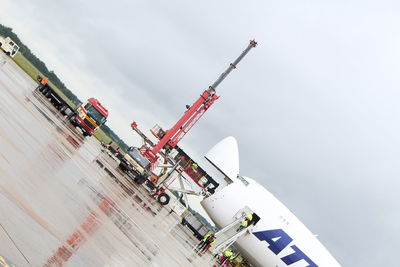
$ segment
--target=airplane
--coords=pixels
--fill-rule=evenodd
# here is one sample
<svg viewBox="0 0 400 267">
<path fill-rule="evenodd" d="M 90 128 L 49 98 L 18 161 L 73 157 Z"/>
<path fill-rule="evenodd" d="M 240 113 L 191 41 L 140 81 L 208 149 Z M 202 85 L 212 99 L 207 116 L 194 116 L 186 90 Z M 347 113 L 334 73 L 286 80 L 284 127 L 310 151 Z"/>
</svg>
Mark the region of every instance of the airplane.
<svg viewBox="0 0 400 267">
<path fill-rule="evenodd" d="M 240 252 L 253 266 L 292 267 L 332 267 L 341 266 L 316 237 L 292 212 L 265 188 L 253 179 L 239 175 L 239 153 L 237 141 L 231 136 L 224 139 L 217 144 L 206 154 L 205 158 L 224 175 L 228 184 L 212 195 L 202 200 L 201 205 L 219 229 L 231 224 L 238 212 L 246 206 L 259 217 L 258 222 L 236 240 L 234 245 Z"/>
</svg>

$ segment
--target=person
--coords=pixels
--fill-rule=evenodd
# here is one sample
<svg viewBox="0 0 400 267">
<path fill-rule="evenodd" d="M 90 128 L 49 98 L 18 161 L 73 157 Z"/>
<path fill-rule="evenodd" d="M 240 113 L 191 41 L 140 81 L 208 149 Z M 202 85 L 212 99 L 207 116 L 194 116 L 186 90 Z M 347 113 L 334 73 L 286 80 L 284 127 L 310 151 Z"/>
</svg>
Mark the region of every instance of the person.
<svg viewBox="0 0 400 267">
<path fill-rule="evenodd" d="M 203 248 L 208 238 L 212 233 L 211 231 L 208 231 L 203 237 L 200 242 L 196 247 L 195 250 L 196 252 L 202 248 Z"/>
<path fill-rule="evenodd" d="M 228 249 L 223 252 L 223 256 L 219 259 L 219 264 L 221 265 L 225 264 L 227 260 L 233 258 L 234 255 L 232 251 Z"/>
<path fill-rule="evenodd" d="M 38 89 L 40 90 L 41 89 L 45 87 L 49 79 L 46 77 L 45 77 L 41 79 L 39 84 L 37 88 Z"/>
<path fill-rule="evenodd" d="M 198 164 L 197 163 L 193 163 L 191 166 L 192 170 L 196 171 L 198 167 Z"/>
<path fill-rule="evenodd" d="M 249 227 L 251 223 L 253 218 L 253 214 L 252 213 L 248 213 L 250 214 L 245 215 L 244 219 L 241 223 L 239 227 L 236 231 L 237 232 L 241 231 L 243 229 Z"/>
<path fill-rule="evenodd" d="M 199 256 L 203 256 L 208 250 L 216 241 L 216 238 L 214 234 L 211 234 L 207 239 L 204 246 L 200 252 L 199 251 Z"/>
</svg>

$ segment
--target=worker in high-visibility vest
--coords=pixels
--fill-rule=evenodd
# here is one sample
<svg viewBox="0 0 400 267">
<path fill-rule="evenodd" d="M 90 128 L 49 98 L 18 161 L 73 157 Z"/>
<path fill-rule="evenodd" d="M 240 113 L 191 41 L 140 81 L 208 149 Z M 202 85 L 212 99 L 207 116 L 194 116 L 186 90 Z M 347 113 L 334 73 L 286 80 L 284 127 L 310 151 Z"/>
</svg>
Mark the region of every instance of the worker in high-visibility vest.
<svg viewBox="0 0 400 267">
<path fill-rule="evenodd" d="M 37 88 L 37 89 L 41 89 L 46 86 L 46 83 L 47 85 L 49 79 L 46 77 L 45 77 L 41 79 L 39 84 Z"/>
<path fill-rule="evenodd" d="M 205 245 L 202 250 L 200 250 L 199 254 L 200 256 L 204 255 L 211 246 L 216 242 L 216 238 L 214 234 L 211 234 L 207 239 L 205 242 Z"/>
<path fill-rule="evenodd" d="M 197 163 L 193 163 L 191 166 L 192 170 L 196 171 L 198 167 L 198 164 Z"/>
<path fill-rule="evenodd" d="M 241 223 L 239 227 L 236 231 L 238 232 L 245 228 L 247 228 L 251 223 L 253 219 L 253 214 L 251 213 L 247 214 L 246 214 L 243 221 Z"/>
<path fill-rule="evenodd" d="M 45 78 L 42 78 L 40 83 L 44 85 L 46 85 L 49 79 L 47 77 L 43 77 Z"/>
<path fill-rule="evenodd" d="M 233 256 L 233 252 L 230 250 L 228 249 L 223 252 L 223 256 L 220 259 L 220 260 L 219 264 L 222 265 L 229 259 Z"/>
<path fill-rule="evenodd" d="M 206 244 L 206 242 L 208 238 L 212 233 L 211 231 L 208 231 L 203 237 L 201 240 L 201 242 L 197 245 L 195 250 L 196 252 L 202 249 Z"/>
</svg>

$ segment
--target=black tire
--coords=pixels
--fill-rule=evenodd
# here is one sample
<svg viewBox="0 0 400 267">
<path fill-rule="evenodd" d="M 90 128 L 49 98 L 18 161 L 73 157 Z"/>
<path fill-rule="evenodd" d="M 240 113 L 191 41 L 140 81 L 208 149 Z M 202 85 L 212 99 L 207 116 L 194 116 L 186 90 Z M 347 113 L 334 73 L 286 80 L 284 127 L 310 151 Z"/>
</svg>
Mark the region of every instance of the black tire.
<svg viewBox="0 0 400 267">
<path fill-rule="evenodd" d="M 76 112 L 72 112 L 68 115 L 68 119 L 72 122 L 70 123 L 74 123 L 70 120 L 73 120 L 71 119 L 77 115 L 77 113 Z"/>
<path fill-rule="evenodd" d="M 137 175 L 134 180 L 135 182 L 135 183 L 139 184 L 143 184 L 147 179 L 147 177 L 143 175 Z"/>
<path fill-rule="evenodd" d="M 44 96 L 47 98 L 50 96 L 51 92 L 51 90 L 46 90 L 48 91 L 44 92 Z"/>
<path fill-rule="evenodd" d="M 128 167 L 126 163 L 122 161 L 121 161 L 119 165 L 120 169 L 125 172 L 128 170 Z"/>
<path fill-rule="evenodd" d="M 90 137 L 92 134 L 83 130 L 83 135 L 86 137 Z"/>
<path fill-rule="evenodd" d="M 42 87 L 40 91 L 41 91 L 44 96 L 50 89 L 46 86 L 45 86 L 43 87 Z"/>
<path fill-rule="evenodd" d="M 157 200 L 161 205 L 166 205 L 168 204 L 170 200 L 170 196 L 169 195 L 165 193 L 160 193 L 162 194 L 158 195 Z"/>
<path fill-rule="evenodd" d="M 60 112 L 62 115 L 66 115 L 66 112 L 65 112 L 68 107 L 67 108 L 67 104 L 66 106 L 65 104 L 60 107 Z"/>
</svg>

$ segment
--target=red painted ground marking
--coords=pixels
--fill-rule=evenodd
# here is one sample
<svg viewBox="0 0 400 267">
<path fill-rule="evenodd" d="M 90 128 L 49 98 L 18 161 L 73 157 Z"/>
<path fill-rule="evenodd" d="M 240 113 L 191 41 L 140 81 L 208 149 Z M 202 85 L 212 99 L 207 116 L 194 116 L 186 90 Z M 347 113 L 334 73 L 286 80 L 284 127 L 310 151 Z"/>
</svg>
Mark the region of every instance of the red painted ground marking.
<svg viewBox="0 0 400 267">
<path fill-rule="evenodd" d="M 56 252 L 47 262 L 44 266 L 46 267 L 55 266 L 59 267 L 63 266 L 80 247 L 84 244 L 87 239 L 85 236 L 85 234 L 90 236 L 96 232 L 100 226 L 99 221 L 96 219 L 100 216 L 96 212 L 92 211 L 86 218 L 84 222 L 80 226 L 77 230 L 74 231 L 71 235 L 66 241 L 68 248 L 64 245 L 58 248 Z M 107 209 L 111 204 L 110 200 L 105 199 L 99 204 L 98 208 L 107 214 Z"/>
</svg>

